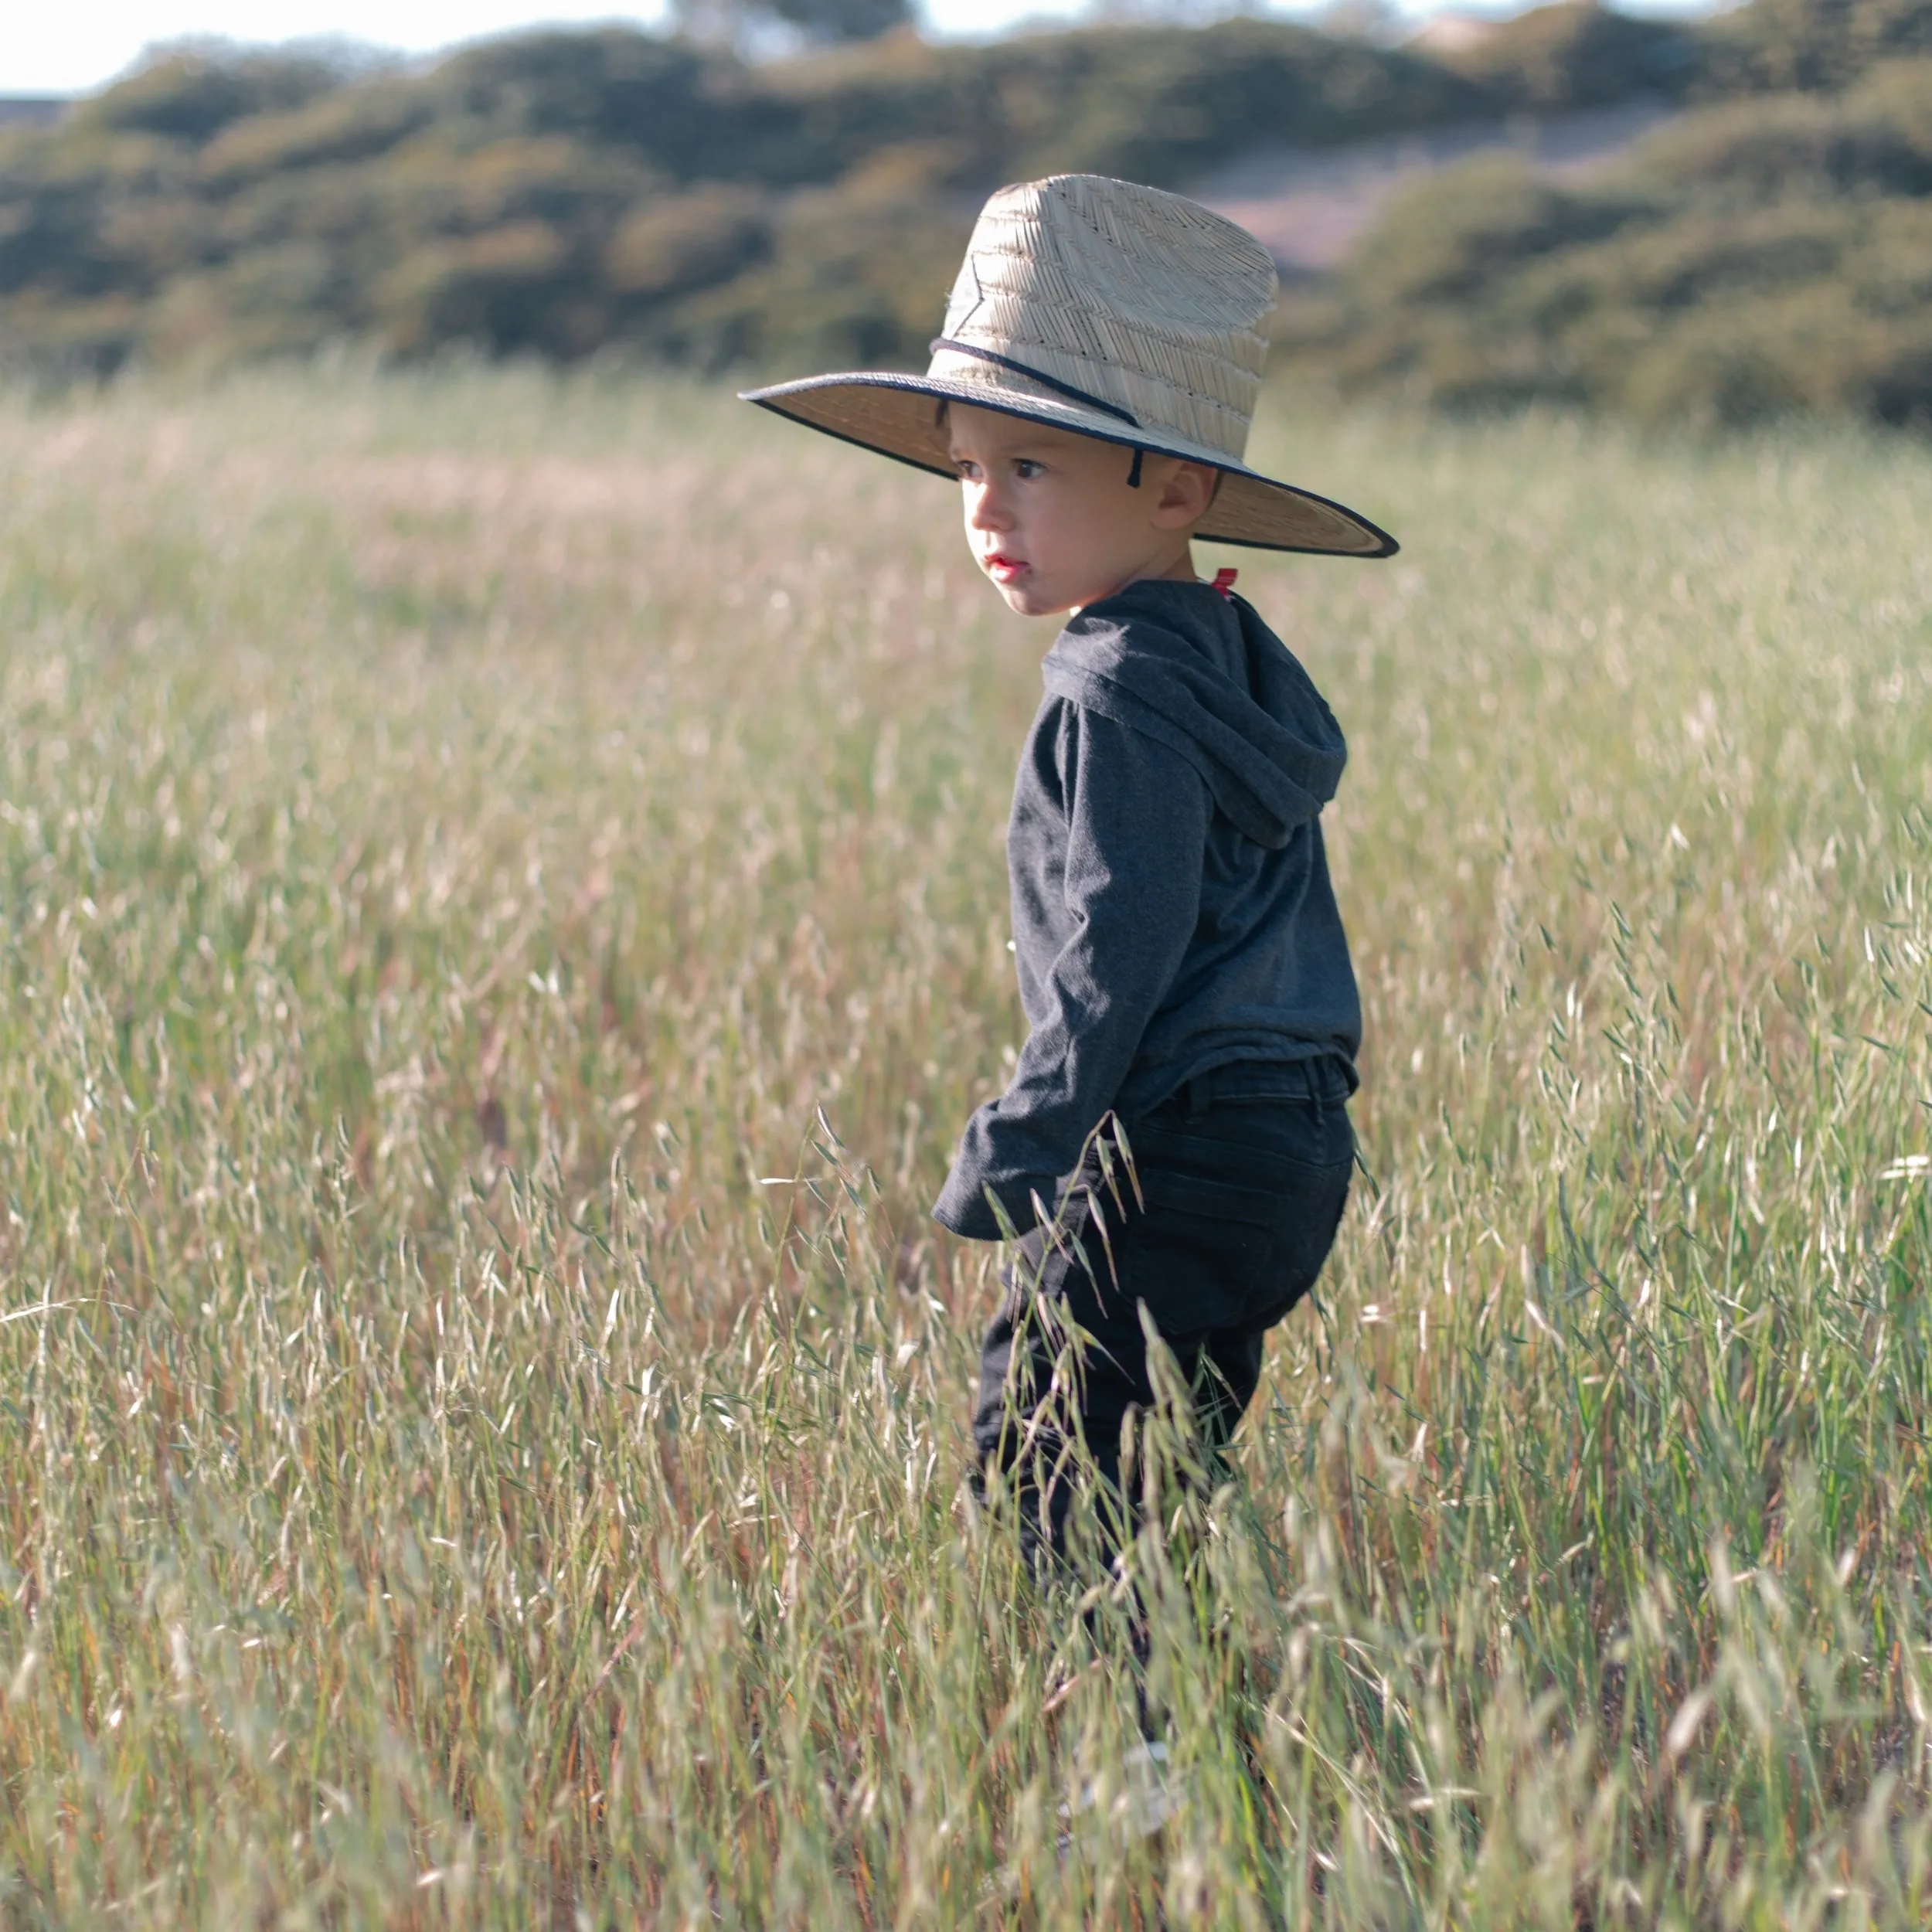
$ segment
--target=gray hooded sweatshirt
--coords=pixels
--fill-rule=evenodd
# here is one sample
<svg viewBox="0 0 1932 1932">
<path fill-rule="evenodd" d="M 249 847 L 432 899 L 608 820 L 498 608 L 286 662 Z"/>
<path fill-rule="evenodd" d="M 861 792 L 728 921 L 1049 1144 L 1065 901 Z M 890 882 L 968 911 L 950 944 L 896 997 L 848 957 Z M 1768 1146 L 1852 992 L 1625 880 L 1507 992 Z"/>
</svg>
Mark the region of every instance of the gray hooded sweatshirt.
<svg viewBox="0 0 1932 1932">
<path fill-rule="evenodd" d="M 972 1115 L 934 1215 L 968 1238 L 999 1238 L 988 1190 L 1021 1232 L 1034 1224 L 1033 1196 L 1049 1207 L 1090 1132 L 1111 1109 L 1131 1123 L 1199 1074 L 1228 1063 L 1338 1059 L 1352 1085 L 1361 1028 L 1359 997 L 1329 877 L 1318 815 L 1337 787 L 1346 757 L 1342 730 L 1306 672 L 1250 607 L 1203 583 L 1148 580 L 1082 610 L 1059 635 L 1043 665 L 1046 692 L 1019 765 L 1008 837 L 1013 934 L 1022 1003 L 1032 1029 L 1008 1090 Z"/>
</svg>

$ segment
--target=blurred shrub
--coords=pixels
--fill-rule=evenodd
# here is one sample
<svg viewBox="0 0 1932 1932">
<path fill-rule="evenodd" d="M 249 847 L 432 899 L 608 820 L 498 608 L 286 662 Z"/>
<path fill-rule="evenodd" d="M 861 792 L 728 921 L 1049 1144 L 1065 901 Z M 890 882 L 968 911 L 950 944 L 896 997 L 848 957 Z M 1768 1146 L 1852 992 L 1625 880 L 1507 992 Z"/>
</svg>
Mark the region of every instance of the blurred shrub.
<svg viewBox="0 0 1932 1932">
<path fill-rule="evenodd" d="M 1925 410 L 1926 197 L 1932 187 L 1932 63 L 1876 58 L 1925 43 L 1932 0 L 1758 0 L 1702 28 L 1624 17 L 1587 0 L 1558 0 L 1441 56 L 1284 22 L 1240 18 L 1199 29 L 1125 24 L 940 47 L 904 32 L 756 66 L 715 45 L 615 27 L 523 32 L 464 48 L 424 72 L 353 71 L 318 59 L 180 47 L 82 107 L 56 128 L 0 136 L 0 349 L 63 368 L 285 353 L 349 337 L 412 356 L 450 344 L 565 359 L 619 347 L 700 366 L 921 362 L 979 196 L 1002 181 L 1083 168 L 1183 188 L 1211 165 L 1263 145 L 1321 147 L 1502 114 L 1551 112 L 1639 97 L 1736 94 L 1658 134 L 1614 178 L 1578 187 L 1487 160 L 1434 180 L 1396 203 L 1336 287 L 1297 299 L 1283 325 L 1303 359 L 1352 385 L 1396 383 L 1459 406 L 1538 396 L 1727 421 L 1786 407 L 1848 406 L 1903 420 Z"/>
<path fill-rule="evenodd" d="M 1817 90 L 1842 88 L 1872 66 L 1883 61 L 1932 53 L 1932 6 L 1925 0 L 1752 0 L 1752 4 L 1713 22 L 1708 36 L 1707 63 L 1713 84 L 1720 89 Z"/>
<path fill-rule="evenodd" d="M 764 198 L 742 188 L 713 184 L 668 200 L 651 201 L 624 220 L 613 236 L 604 257 L 607 281 L 622 296 L 653 298 L 712 285 L 727 279 L 767 252 L 770 237 L 771 216 Z"/>
<path fill-rule="evenodd" d="M 1488 94 L 1435 63 L 1289 26 L 1244 20 L 1205 30 L 1131 27 L 1045 35 L 981 46 L 930 47 L 909 34 L 753 67 L 722 49 L 621 28 L 525 32 L 463 49 L 426 73 L 344 74 L 317 60 L 178 50 L 85 105 L 60 128 L 0 145 L 0 328 L 18 351 L 86 336 L 90 357 L 222 358 L 358 334 L 406 355 L 459 341 L 493 352 L 577 355 L 618 343 L 704 362 L 821 350 L 840 359 L 916 359 L 936 325 L 971 199 L 1005 178 L 1087 168 L 1167 182 L 1264 138 L 1318 143 L 1423 127 L 1482 109 Z"/>
<path fill-rule="evenodd" d="M 1692 185 L 1705 196 L 1726 191 L 1748 202 L 1802 189 L 1812 194 L 1871 191 L 1910 196 L 1932 194 L 1932 63 L 1906 62 L 1876 70 L 1850 98 L 1799 94 L 1766 97 L 1701 114 L 1651 137 L 1639 160 L 1644 172 L 1654 180 Z"/>
<path fill-rule="evenodd" d="M 217 190 L 247 186 L 281 171 L 312 169 L 381 155 L 423 128 L 434 117 L 436 105 L 420 87 L 404 80 L 381 80 L 357 87 L 335 90 L 293 111 L 253 117 L 226 128 L 199 156 L 200 177 Z"/>
<path fill-rule="evenodd" d="M 417 249 L 402 261 L 378 289 L 378 312 L 386 345 L 406 354 L 451 342 L 475 343 L 500 352 L 530 349 L 566 353 L 587 345 L 571 341 L 568 243 L 556 230 L 540 219 L 528 219 L 498 224 L 477 234 Z M 586 327 L 582 334 L 594 341 L 598 331 Z"/>
<path fill-rule="evenodd" d="M 1355 388 L 1394 384 L 1451 407 L 1489 407 L 1533 399 L 1570 402 L 1663 423 L 1742 423 L 1791 411 L 1839 410 L 1932 427 L 1932 60 L 1886 63 L 1842 96 L 1770 96 L 1703 111 L 1652 137 L 1613 178 L 1582 188 L 1538 179 L 1522 163 L 1484 161 L 1447 172 L 1407 194 L 1358 250 L 1337 294 L 1289 308 L 1282 329 L 1291 355 Z"/>
<path fill-rule="evenodd" d="M 1426 182 L 1400 198 L 1357 249 L 1352 265 L 1352 282 L 1364 301 L 1378 304 L 1437 304 L 1478 297 L 1499 274 L 1525 260 L 1614 231 L 1639 203 L 1614 195 L 1578 196 L 1539 174 L 1517 157 L 1482 156 Z"/>
<path fill-rule="evenodd" d="M 80 106 L 75 119 L 82 125 L 118 132 L 151 134 L 178 141 L 204 142 L 233 123 L 250 116 L 294 109 L 339 83 L 340 72 L 320 59 L 235 52 L 216 46 L 206 49 L 185 46 L 162 54 L 132 77 Z"/>
<path fill-rule="evenodd" d="M 782 203 L 767 258 L 751 270 L 696 296 L 671 304 L 639 331 L 646 345 L 659 353 L 707 369 L 748 362 L 794 369 L 900 362 L 924 364 L 927 344 L 937 329 L 972 218 L 969 209 L 936 207 L 923 196 L 898 195 L 888 188 L 862 195 L 835 190 L 804 192 Z"/>
<path fill-rule="evenodd" d="M 417 86 L 417 96 L 427 111 L 506 132 L 563 135 L 591 145 L 609 145 L 641 151 L 668 173 L 687 178 L 722 172 L 720 104 L 742 72 L 727 58 L 628 29 L 613 27 L 584 31 L 540 31 L 488 40 L 455 53 Z"/>
<path fill-rule="evenodd" d="M 1622 14 L 1588 0 L 1561 0 L 1500 22 L 1492 31 L 1462 46 L 1448 45 L 1440 56 L 1446 66 L 1485 88 L 1500 102 L 1520 108 L 1560 109 L 1607 105 L 1652 92 L 1675 93 L 1689 81 L 1699 64 L 1697 43 L 1679 26 L 1665 21 Z"/>
</svg>

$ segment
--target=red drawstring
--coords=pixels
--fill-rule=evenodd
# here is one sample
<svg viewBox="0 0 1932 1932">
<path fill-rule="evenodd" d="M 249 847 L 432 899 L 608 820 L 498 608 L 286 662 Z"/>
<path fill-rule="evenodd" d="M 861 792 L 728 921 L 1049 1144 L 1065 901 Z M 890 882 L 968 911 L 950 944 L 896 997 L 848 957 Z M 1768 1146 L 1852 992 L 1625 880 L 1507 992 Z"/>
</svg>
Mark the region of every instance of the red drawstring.
<svg viewBox="0 0 1932 1932">
<path fill-rule="evenodd" d="M 1225 599 L 1229 598 L 1239 573 L 1237 569 L 1232 567 L 1223 567 L 1216 571 L 1212 586 L 1214 590 Z"/>
</svg>

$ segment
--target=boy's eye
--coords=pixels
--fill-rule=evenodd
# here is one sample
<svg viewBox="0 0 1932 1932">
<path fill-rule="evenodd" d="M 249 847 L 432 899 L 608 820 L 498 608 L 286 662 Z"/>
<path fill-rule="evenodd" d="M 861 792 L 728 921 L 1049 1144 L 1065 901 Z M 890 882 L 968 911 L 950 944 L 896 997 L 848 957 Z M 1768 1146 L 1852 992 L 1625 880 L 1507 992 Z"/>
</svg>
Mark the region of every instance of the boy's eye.
<svg viewBox="0 0 1932 1932">
<path fill-rule="evenodd" d="M 954 458 L 955 466 L 958 475 L 961 480 L 975 480 L 979 474 L 978 466 L 969 459 Z"/>
<path fill-rule="evenodd" d="M 1044 473 L 1044 464 L 1035 459 L 1020 458 L 1015 460 L 1015 467 L 1016 474 L 1022 480 L 1030 480 Z"/>
</svg>

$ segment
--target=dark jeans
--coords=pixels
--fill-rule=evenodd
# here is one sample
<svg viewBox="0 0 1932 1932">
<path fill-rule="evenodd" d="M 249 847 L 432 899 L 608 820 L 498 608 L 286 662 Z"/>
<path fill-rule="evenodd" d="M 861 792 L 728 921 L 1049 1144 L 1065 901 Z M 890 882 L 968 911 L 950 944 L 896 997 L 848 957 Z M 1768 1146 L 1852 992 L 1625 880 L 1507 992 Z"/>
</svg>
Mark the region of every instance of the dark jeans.
<svg viewBox="0 0 1932 1932">
<path fill-rule="evenodd" d="M 1209 1464 L 1216 1463 L 1258 1385 L 1265 1335 L 1311 1287 L 1331 1248 L 1347 1198 L 1353 1154 L 1346 1070 L 1327 1060 L 1277 1065 L 1244 1063 L 1205 1075 L 1125 1128 L 1139 1199 L 1117 1147 L 1095 1145 L 1060 1196 L 1056 1233 L 1036 1227 L 1019 1243 L 1002 1305 L 985 1339 L 973 1437 L 983 1466 L 1003 1468 L 1021 1512 L 1021 1537 L 1037 1569 L 1065 1555 L 1070 1443 L 1077 1428 L 1114 1495 L 1101 1500 L 1103 1519 L 1131 1502 L 1119 1496 L 1121 1428 L 1129 1411 L 1154 1405 L 1141 1305 L 1192 1387 L 1199 1444 Z M 1086 1333 L 1083 1350 L 1069 1353 L 1070 1323 Z"/>
</svg>

